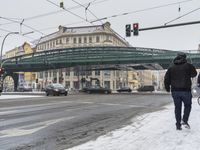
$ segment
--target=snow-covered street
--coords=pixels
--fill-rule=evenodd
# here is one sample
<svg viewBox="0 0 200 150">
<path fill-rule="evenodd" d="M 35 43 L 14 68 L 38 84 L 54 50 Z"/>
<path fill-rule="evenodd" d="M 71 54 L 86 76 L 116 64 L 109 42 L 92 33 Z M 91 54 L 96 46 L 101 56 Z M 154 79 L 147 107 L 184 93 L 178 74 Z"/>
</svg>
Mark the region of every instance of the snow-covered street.
<svg viewBox="0 0 200 150">
<path fill-rule="evenodd" d="M 88 142 L 84 144 L 74 147 L 67 150 L 199 150 L 200 148 L 200 126 L 199 128 L 200 122 L 200 107 L 197 102 L 197 98 L 193 98 L 192 112 L 191 113 L 189 122 L 192 129 L 185 129 L 184 126 L 182 131 L 177 131 L 175 127 L 174 107 L 173 104 L 166 106 L 164 110 L 143 115 L 133 119 L 133 123 L 132 124 L 122 128 L 106 134 L 93 141 Z"/>
</svg>

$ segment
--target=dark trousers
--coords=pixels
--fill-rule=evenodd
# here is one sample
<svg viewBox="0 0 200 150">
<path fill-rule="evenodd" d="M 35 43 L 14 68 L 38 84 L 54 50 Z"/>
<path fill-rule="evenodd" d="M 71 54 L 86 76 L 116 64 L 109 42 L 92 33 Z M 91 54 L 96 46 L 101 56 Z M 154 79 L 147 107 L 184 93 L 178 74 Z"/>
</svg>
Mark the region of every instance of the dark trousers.
<svg viewBox="0 0 200 150">
<path fill-rule="evenodd" d="M 184 122 L 188 122 L 189 116 L 191 111 L 192 99 L 192 95 L 190 91 L 173 91 L 172 93 L 173 101 L 174 99 L 175 110 L 176 126 L 181 126 L 181 118 Z M 182 101 L 184 105 L 184 110 L 183 119 L 181 114 L 181 112 L 182 114 Z"/>
</svg>

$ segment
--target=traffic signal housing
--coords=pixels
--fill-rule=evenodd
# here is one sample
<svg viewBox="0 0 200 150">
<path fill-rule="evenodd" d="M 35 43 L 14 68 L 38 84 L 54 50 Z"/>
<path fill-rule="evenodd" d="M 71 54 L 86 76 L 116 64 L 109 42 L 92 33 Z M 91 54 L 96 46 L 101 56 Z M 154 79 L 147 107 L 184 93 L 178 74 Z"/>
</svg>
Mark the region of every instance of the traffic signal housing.
<svg viewBox="0 0 200 150">
<path fill-rule="evenodd" d="M 64 8 L 64 2 L 62 0 L 60 3 L 60 8 Z"/>
<path fill-rule="evenodd" d="M 0 68 L 0 75 L 4 74 L 5 71 L 4 68 Z"/>
<path fill-rule="evenodd" d="M 126 33 L 126 37 L 130 37 L 131 35 L 131 24 L 127 24 L 125 27 Z"/>
<path fill-rule="evenodd" d="M 134 23 L 133 26 L 133 34 L 134 36 L 138 36 L 139 34 L 139 24 L 138 23 Z"/>
</svg>

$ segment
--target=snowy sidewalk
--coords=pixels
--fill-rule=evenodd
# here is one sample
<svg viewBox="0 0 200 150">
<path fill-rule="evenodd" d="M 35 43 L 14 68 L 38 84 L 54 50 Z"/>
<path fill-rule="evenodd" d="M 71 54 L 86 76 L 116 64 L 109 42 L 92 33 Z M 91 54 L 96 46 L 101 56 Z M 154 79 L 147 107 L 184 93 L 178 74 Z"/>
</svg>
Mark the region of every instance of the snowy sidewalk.
<svg viewBox="0 0 200 150">
<path fill-rule="evenodd" d="M 132 124 L 122 128 L 106 134 L 106 135 L 100 137 L 94 141 L 90 141 L 84 144 L 72 148 L 67 150 L 199 150 L 200 148 L 200 107 L 197 102 L 196 98 L 193 98 L 192 112 L 191 113 L 189 122 L 191 126 L 191 130 L 183 128 L 182 132 L 175 129 L 175 125 L 174 108 L 173 104 L 166 106 L 164 110 L 143 115 L 133 119 L 133 123 Z"/>
</svg>

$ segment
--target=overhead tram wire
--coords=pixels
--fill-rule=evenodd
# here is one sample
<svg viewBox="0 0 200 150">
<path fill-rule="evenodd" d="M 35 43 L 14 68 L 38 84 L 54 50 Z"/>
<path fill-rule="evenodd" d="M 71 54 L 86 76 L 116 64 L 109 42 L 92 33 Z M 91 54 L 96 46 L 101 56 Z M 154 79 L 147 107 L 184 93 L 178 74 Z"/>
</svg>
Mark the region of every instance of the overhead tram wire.
<svg viewBox="0 0 200 150">
<path fill-rule="evenodd" d="M 13 32 L 11 31 L 6 29 L 0 28 L 1 31 L 8 32 Z"/>
<path fill-rule="evenodd" d="M 194 1 L 192 0 L 186 0 L 184 1 L 180 1 L 175 3 L 171 3 L 163 5 L 161 5 L 153 7 L 143 9 L 130 12 L 118 14 L 119 15 L 113 15 L 109 17 L 106 17 L 94 20 L 89 20 L 87 21 L 92 23 L 95 22 L 99 21 L 97 22 L 111 18 L 118 17 L 118 16 L 122 16 L 130 14 L 142 12 L 151 10 L 160 8 L 165 7 L 171 6 L 179 4 L 180 5 L 181 3 L 185 3 L 190 1 Z M 74 23 L 65 24 L 65 26 L 67 25 L 71 25 L 83 23 L 85 22 L 85 18 L 83 21 L 73 22 Z M 52 27 L 40 29 L 40 31 L 43 31 L 53 29 L 58 27 L 56 26 L 57 27 Z M 107 1 L 109 0 L 101 0 L 103 1 L 99 1 L 102 2 Z M 80 8 L 80 6 L 76 5 L 78 6 L 74 6 Z M 56 3 L 55 5 L 58 7 L 59 7 Z M 93 2 L 97 0 L 95 0 L 91 2 Z M 93 3 L 90 4 L 93 5 Z M 98 2 L 94 2 L 96 3 Z M 84 5 L 83 3 L 82 5 Z"/>
<path fill-rule="evenodd" d="M 92 2 L 81 4 L 82 5 L 79 4 L 76 6 L 68 8 L 66 9 L 72 9 L 79 8 L 84 6 L 84 8 L 86 4 L 87 5 L 90 3 L 90 5 L 92 5 L 100 3 L 107 1 L 110 1 L 108 0 L 102 0 L 98 2 L 95 2 L 98 0 L 93 0 L 95 1 L 90 1 Z M 72 25 L 81 24 L 79 23 L 84 23 L 85 21 L 86 20 L 82 21 L 79 21 L 71 23 L 65 24 L 64 26 Z M 54 26 L 55 27 L 51 27 L 40 29 L 40 31 L 42 31 L 49 30 L 57 28 L 57 25 L 56 27 Z M 98 19 L 96 16 L 95 17 Z M 61 11 L 63 11 L 62 9 Z"/>
<path fill-rule="evenodd" d="M 23 27 L 24 26 L 30 29 L 43 35 L 45 35 L 45 34 L 38 30 L 30 26 L 23 23 Z M 13 20 L 3 17 L 1 17 L 1 18 L 15 23 L 20 24 L 21 22 Z"/>
<path fill-rule="evenodd" d="M 74 0 L 72 0 L 72 1 L 85 8 L 85 14 L 87 10 L 88 11 L 89 11 L 92 16 L 93 16 L 98 20 L 99 19 L 89 8 L 89 7 L 91 3 L 90 2 L 86 8 L 83 4 L 82 4 Z M 101 24 L 103 24 L 102 20 L 101 22 L 100 20 Z M 86 19 L 88 22 L 87 18 Z"/>
<path fill-rule="evenodd" d="M 60 13 L 61 13 L 65 10 L 61 9 L 63 10 L 53 11 L 51 12 L 38 15 L 26 18 L 23 19 L 27 20 L 31 20 L 39 18 L 44 17 L 51 15 L 57 14 Z M 91 2 L 88 2 L 92 4 L 90 5 L 93 5 L 105 2 L 106 1 L 110 1 L 108 0 L 103 0 L 99 1 L 95 0 Z M 68 10 L 72 10 L 80 8 L 80 6 L 78 5 L 75 6 L 66 8 Z M 88 3 L 84 3 L 83 5 L 88 5 Z"/>
<path fill-rule="evenodd" d="M 111 18 L 115 18 L 118 17 L 132 14 L 146 11 L 157 9 L 170 6 L 179 4 L 184 3 L 191 1 L 194 1 L 192 0 L 184 0 L 186 1 L 181 1 L 173 3 L 169 3 L 164 5 L 154 6 L 156 7 L 151 7 L 147 8 L 134 11 L 122 13 L 106 17 L 103 17 L 99 19 L 91 21 L 92 23 L 95 22 L 102 20 L 106 20 Z"/>
<path fill-rule="evenodd" d="M 199 10 L 200 8 L 200 7 L 195 9 L 191 11 L 190 11 L 187 13 L 176 18 L 172 20 L 171 20 L 164 24 L 165 25 L 166 25 L 172 22 L 184 17 L 192 13 L 194 13 L 194 12 Z"/>
<path fill-rule="evenodd" d="M 116 17 L 121 16 L 127 15 L 129 14 L 136 13 L 144 11 L 146 11 L 159 8 L 166 7 L 172 5 L 174 5 L 187 2 L 189 1 L 193 1 L 191 0 L 184 0 L 186 1 L 175 2 L 177 3 L 172 3 L 164 5 L 162 5 L 154 7 L 144 9 L 130 12 L 118 14 L 119 15 L 114 15 L 107 17 L 102 18 L 94 20 L 90 20 L 87 22 L 94 22 L 101 21 L 107 19 Z M 57 11 L 48 13 L 35 16 L 27 18 L 24 19 L 27 20 L 27 19 L 30 20 L 38 18 L 47 16 L 48 15 L 55 14 L 63 11 L 64 10 L 61 10 Z M 110 1 L 108 0 L 102 0 L 98 2 L 96 1 L 98 0 L 95 0 L 90 2 L 92 6 L 93 5 L 99 3 L 105 2 L 106 1 Z M 85 19 L 83 18 L 80 18 L 83 20 L 84 19 L 84 21 L 76 22 L 67 24 L 65 25 L 79 24 L 85 22 Z M 42 29 L 36 31 L 44 31 L 50 29 L 57 28 L 57 26 L 55 27 L 44 28 Z M 75 6 L 68 9 L 73 9 L 80 8 L 80 6 L 76 5 L 78 6 Z M 12 22 L 16 23 L 20 23 L 21 22 L 15 21 L 12 20 Z M 58 8 L 59 7 L 58 5 L 54 3 L 54 6 L 55 4 Z M 86 6 L 89 3 L 85 3 Z M 84 5 L 83 3 L 82 5 Z"/>
<path fill-rule="evenodd" d="M 59 11 L 54 11 L 38 15 L 30 17 L 25 18 L 23 19 L 27 21 L 39 18 L 44 17 L 51 15 L 58 14 L 64 12 L 64 10 L 57 10 Z M 90 2 L 88 2 L 92 4 L 90 5 L 94 5 L 105 2 L 106 1 L 110 1 L 108 0 L 101 0 L 99 1 L 95 0 Z M 65 9 L 71 10 L 80 8 L 80 6 L 78 5 L 76 6 L 75 6 L 67 8 Z M 16 22 L 11 21 L 13 22 L 9 22 L 0 24 L 1 25 L 7 25 L 15 23 Z M 10 18 L 8 19 L 22 20 L 22 18 Z M 82 5 L 88 5 L 88 3 L 85 3 Z M 77 25 L 78 24 L 83 22 L 77 22 Z M 72 24 L 76 24 L 76 23 L 72 23 Z"/>
<path fill-rule="evenodd" d="M 80 19 L 84 20 L 87 22 L 89 21 L 85 20 L 85 18 L 82 17 L 68 10 L 63 7 L 62 9 L 75 16 L 79 18 Z M 53 2 L 49 0 L 45 0 L 48 2 L 60 8 L 60 6 Z"/>
</svg>

